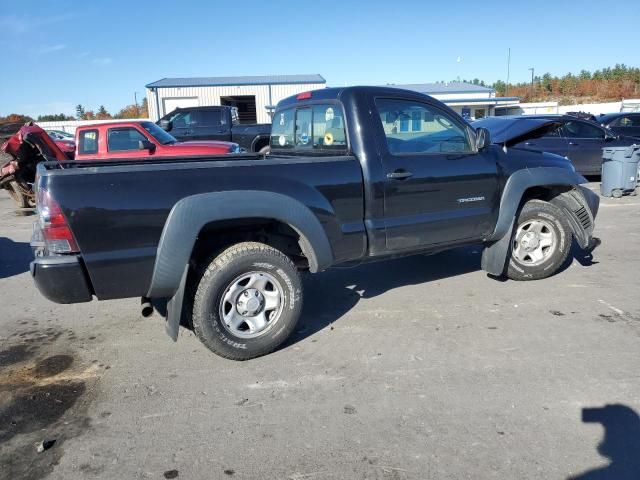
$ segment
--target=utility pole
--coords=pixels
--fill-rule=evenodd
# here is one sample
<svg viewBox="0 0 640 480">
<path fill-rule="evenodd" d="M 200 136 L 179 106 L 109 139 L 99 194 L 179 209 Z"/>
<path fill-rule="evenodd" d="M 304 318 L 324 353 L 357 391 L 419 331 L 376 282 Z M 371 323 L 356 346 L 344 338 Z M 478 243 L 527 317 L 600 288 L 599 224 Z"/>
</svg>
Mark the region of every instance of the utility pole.
<svg viewBox="0 0 640 480">
<path fill-rule="evenodd" d="M 531 71 L 531 99 L 533 99 L 534 87 L 534 67 L 528 69 Z"/>
<path fill-rule="evenodd" d="M 505 96 L 508 96 L 509 83 L 510 73 L 510 48 L 508 48 L 508 52 L 507 69 L 507 77 L 505 89 Z"/>
<path fill-rule="evenodd" d="M 140 113 L 137 101 L 137 92 L 134 91 L 134 101 L 136 112 L 136 118 L 138 118 L 140 117 Z"/>
</svg>

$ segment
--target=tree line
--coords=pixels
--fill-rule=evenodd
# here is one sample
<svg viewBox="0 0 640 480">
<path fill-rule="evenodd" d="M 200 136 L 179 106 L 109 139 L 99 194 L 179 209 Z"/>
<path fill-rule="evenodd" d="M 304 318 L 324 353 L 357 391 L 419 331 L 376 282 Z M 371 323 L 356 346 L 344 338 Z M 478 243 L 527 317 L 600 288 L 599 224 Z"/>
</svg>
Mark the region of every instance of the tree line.
<svg viewBox="0 0 640 480">
<path fill-rule="evenodd" d="M 624 64 L 617 64 L 613 67 L 608 67 L 591 72 L 583 69 L 577 74 L 568 73 L 562 76 L 554 76 L 549 73 L 534 77 L 532 82 L 522 82 L 508 85 L 504 82 L 499 80 L 491 86 L 496 90 L 496 96 L 517 96 L 524 102 L 547 101 L 558 101 L 562 104 L 576 103 L 577 99 L 582 103 L 612 101 L 618 101 L 625 98 L 640 98 L 640 68 L 628 66 Z"/>
<path fill-rule="evenodd" d="M 117 119 L 148 118 L 148 110 L 147 99 L 143 98 L 141 104 L 132 104 L 126 106 L 114 114 L 109 113 L 103 105 L 99 106 L 97 110 L 87 110 L 83 105 L 79 104 L 76 107 L 76 117 L 61 113 L 57 114 L 48 114 L 40 115 L 35 118 L 22 114 L 13 113 L 6 116 L 0 116 L 0 123 L 18 122 L 23 123 L 30 121 L 42 122 L 53 121 L 88 120 Z"/>
</svg>

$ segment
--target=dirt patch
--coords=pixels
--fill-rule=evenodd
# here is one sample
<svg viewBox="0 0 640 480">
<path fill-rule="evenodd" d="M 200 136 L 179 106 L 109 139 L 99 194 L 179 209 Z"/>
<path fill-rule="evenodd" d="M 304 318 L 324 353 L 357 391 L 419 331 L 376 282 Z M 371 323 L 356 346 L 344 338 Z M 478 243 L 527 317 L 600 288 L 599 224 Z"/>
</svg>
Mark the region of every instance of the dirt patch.
<svg viewBox="0 0 640 480">
<path fill-rule="evenodd" d="M 83 364 L 73 351 L 62 347 L 60 338 L 64 332 L 49 328 L 42 331 L 24 331 L 17 334 L 10 341 L 20 342 L 13 345 L 5 345 L 0 352 L 0 435 L 0 479 L 39 479 L 49 475 L 62 456 L 64 441 L 78 435 L 90 427 L 87 409 L 90 402 L 89 392 L 97 377 L 98 366 L 91 364 Z M 38 453 L 36 445 L 44 440 L 56 442 L 50 448 Z"/>
</svg>

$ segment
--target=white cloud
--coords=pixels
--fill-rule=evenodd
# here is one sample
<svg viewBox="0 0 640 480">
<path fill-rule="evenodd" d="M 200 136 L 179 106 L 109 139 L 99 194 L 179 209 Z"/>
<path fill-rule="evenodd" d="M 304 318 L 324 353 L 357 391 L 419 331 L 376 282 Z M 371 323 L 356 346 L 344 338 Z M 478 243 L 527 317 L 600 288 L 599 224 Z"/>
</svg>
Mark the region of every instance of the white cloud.
<svg viewBox="0 0 640 480">
<path fill-rule="evenodd" d="M 92 61 L 93 64 L 102 67 L 110 65 L 113 61 L 114 60 L 110 57 L 102 57 L 98 58 L 94 58 Z"/>
<path fill-rule="evenodd" d="M 10 15 L 4 15 L 0 16 L 0 31 L 16 34 L 24 34 L 44 26 L 66 21 L 77 17 L 76 14 L 69 13 L 67 14 L 53 15 L 45 17 L 35 17 L 28 15 L 19 16 L 14 14 Z"/>
<path fill-rule="evenodd" d="M 39 55 L 47 54 L 62 50 L 66 48 L 66 45 L 62 44 L 58 44 L 54 45 L 50 45 L 41 47 L 37 52 Z"/>
</svg>

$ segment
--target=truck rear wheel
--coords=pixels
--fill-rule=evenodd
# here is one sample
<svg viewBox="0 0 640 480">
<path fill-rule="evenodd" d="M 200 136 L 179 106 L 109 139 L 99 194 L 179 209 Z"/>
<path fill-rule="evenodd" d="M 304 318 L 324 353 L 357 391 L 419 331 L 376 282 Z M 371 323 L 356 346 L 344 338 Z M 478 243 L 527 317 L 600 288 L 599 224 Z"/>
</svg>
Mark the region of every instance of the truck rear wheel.
<svg viewBox="0 0 640 480">
<path fill-rule="evenodd" d="M 565 262 L 570 251 L 572 239 L 572 231 L 562 211 L 556 206 L 542 200 L 529 200 L 521 209 L 511 243 L 511 254 L 507 272 L 507 276 L 514 280 L 534 280 L 549 277 L 558 271 Z"/>
<path fill-rule="evenodd" d="M 293 262 L 282 252 L 265 244 L 253 242 L 244 242 L 229 247 L 212 260 L 200 277 L 193 303 L 192 321 L 195 333 L 205 346 L 218 355 L 232 360 L 246 360 L 264 355 L 273 351 L 285 341 L 293 331 L 301 314 L 302 302 L 302 287 L 299 274 Z"/>
</svg>

